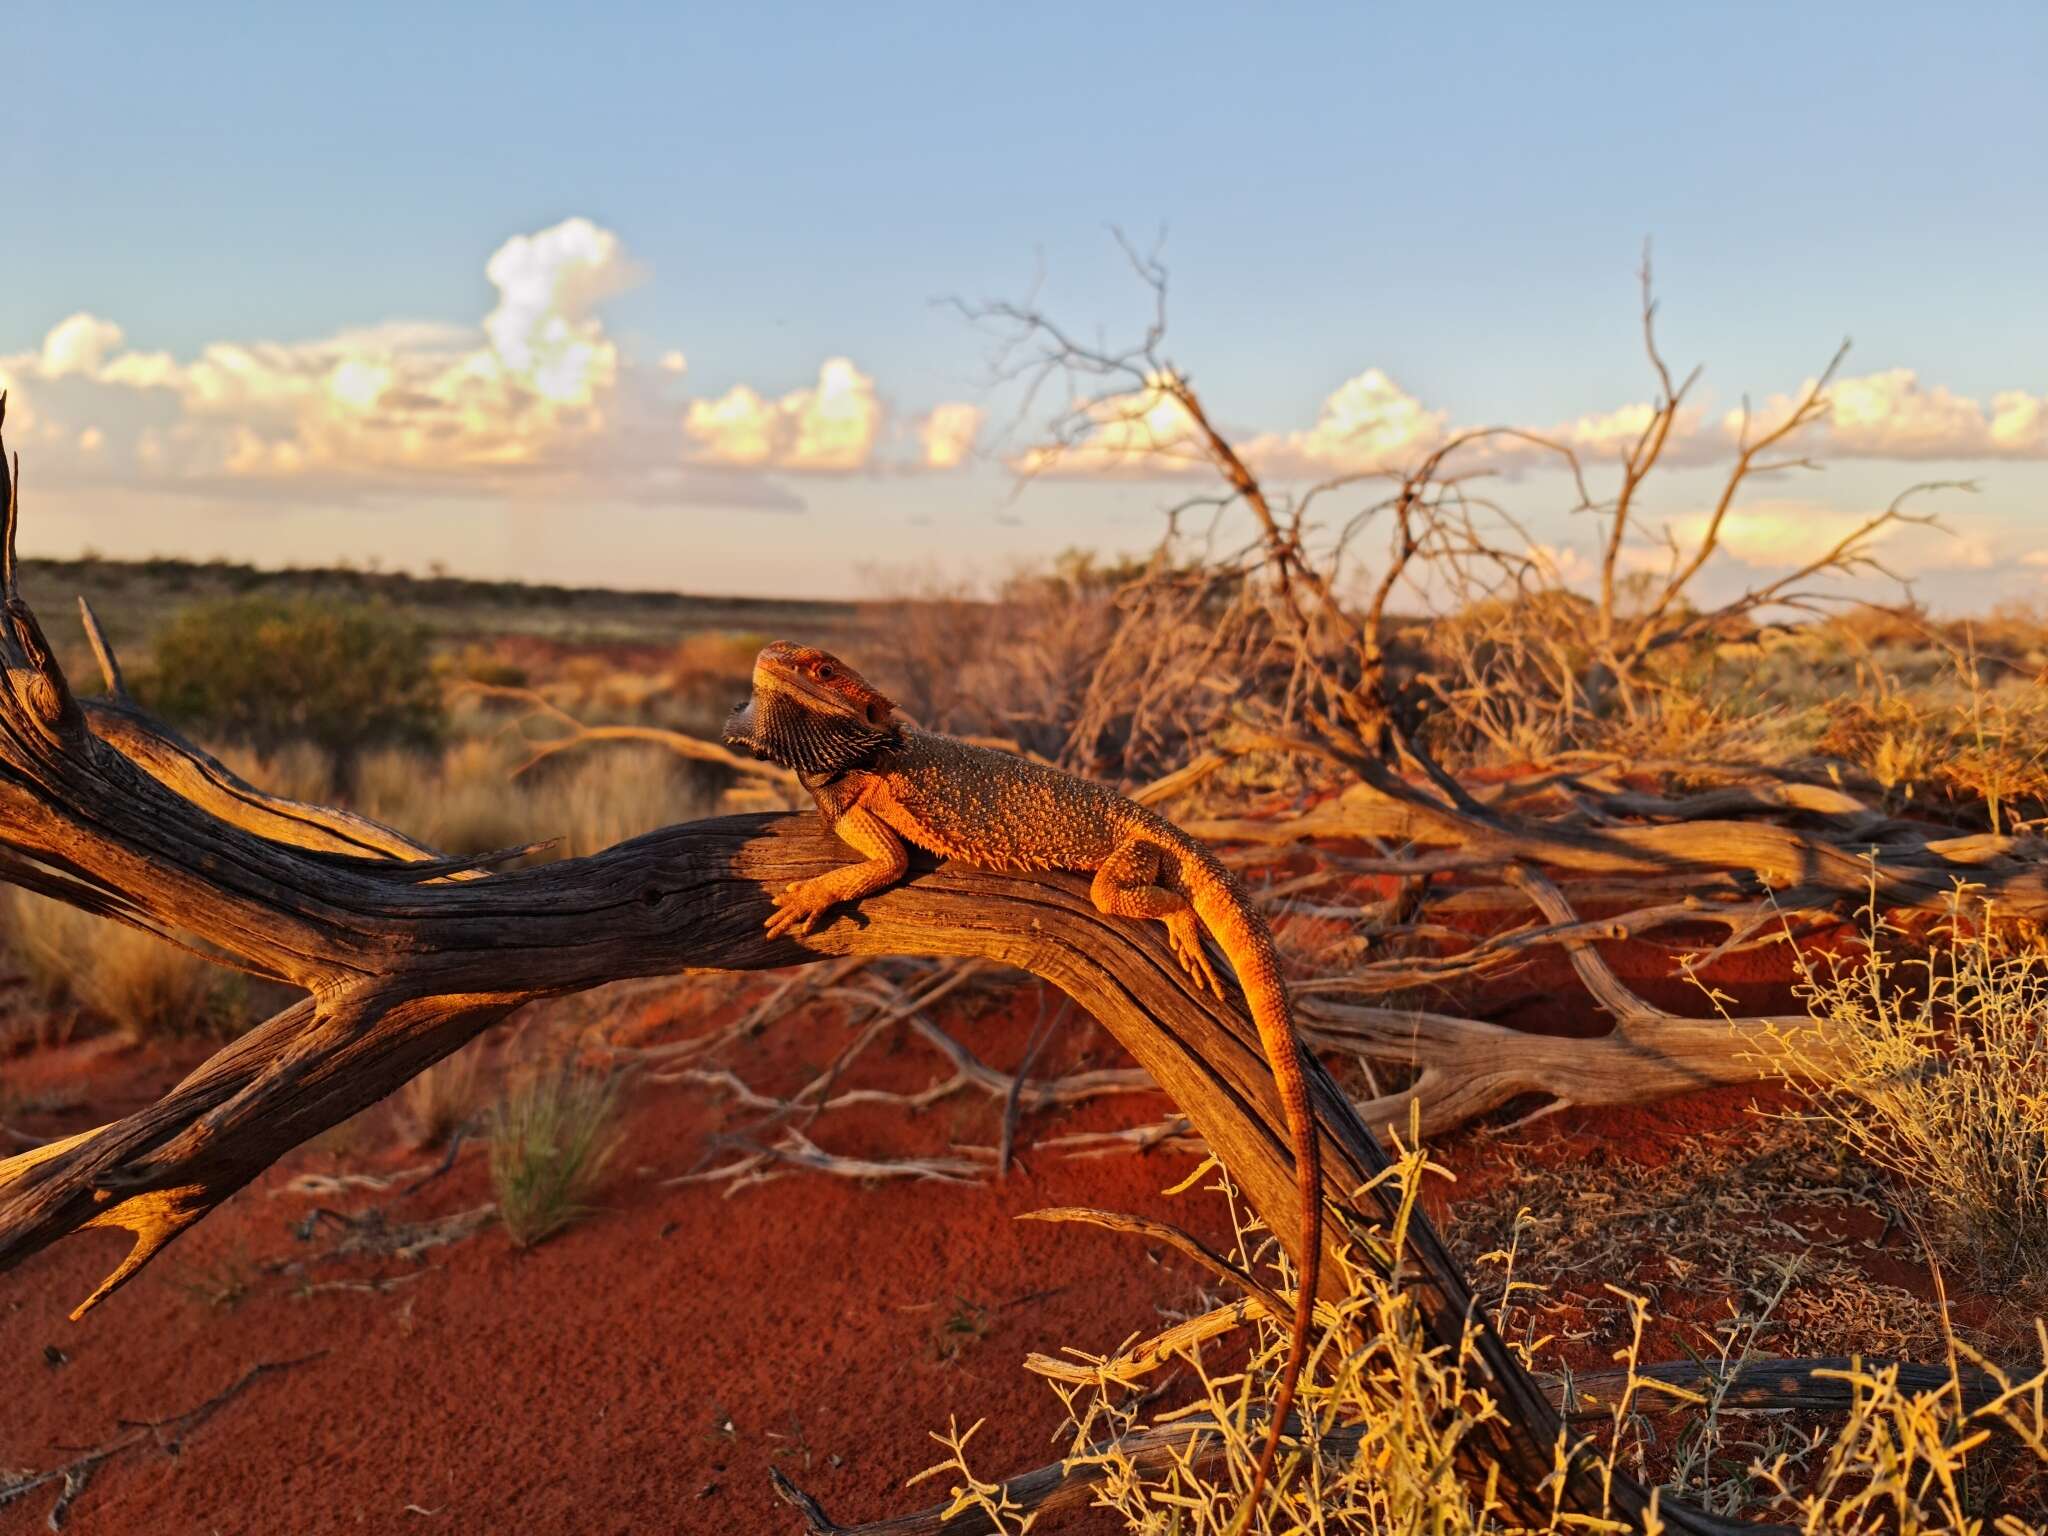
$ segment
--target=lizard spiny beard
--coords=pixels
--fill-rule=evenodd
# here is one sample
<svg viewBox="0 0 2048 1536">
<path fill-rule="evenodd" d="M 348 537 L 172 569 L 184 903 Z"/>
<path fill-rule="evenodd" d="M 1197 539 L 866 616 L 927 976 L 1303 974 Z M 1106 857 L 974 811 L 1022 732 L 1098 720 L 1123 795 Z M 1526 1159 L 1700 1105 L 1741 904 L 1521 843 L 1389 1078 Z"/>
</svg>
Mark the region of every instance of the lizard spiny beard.
<svg viewBox="0 0 2048 1536">
<path fill-rule="evenodd" d="M 752 703 L 752 732 L 736 731 L 728 724 L 727 741 L 749 748 L 780 765 L 806 775 L 833 775 L 864 763 L 899 737 L 893 724 L 878 727 L 851 716 L 829 715 L 810 709 L 780 690 L 758 690 Z"/>
</svg>

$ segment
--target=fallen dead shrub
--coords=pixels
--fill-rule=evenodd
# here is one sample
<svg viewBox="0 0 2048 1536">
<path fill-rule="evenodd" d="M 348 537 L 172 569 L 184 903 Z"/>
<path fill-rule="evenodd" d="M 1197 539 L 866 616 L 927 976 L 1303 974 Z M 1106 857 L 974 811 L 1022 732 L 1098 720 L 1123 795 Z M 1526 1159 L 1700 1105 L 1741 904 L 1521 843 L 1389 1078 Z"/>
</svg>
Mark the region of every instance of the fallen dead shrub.
<svg viewBox="0 0 2048 1536">
<path fill-rule="evenodd" d="M 1678 1435 L 1669 1491 L 1697 1497 L 1700 1471 L 1720 1459 L 1738 1417 L 1757 1426 L 1744 1466 L 1713 1489 L 1720 1512 L 1789 1521 L 1813 1536 L 1981 1531 L 2030 1536 L 2046 1531 L 2028 1494 L 2048 1472 L 2048 1332 L 2036 1329 L 2043 1367 L 2016 1375 L 1967 1352 L 1931 1390 L 1908 1387 L 1898 1365 L 1820 1369 L 1814 1379 L 1847 1384 L 1845 1418 L 1823 1429 L 1788 1424 L 1781 1409 L 1731 1408 L 1722 1375 L 1752 1363 L 1756 1318 L 1701 1365 L 1701 1391 L 1640 1367 L 1648 1303 L 1613 1287 L 1628 1316 L 1611 1381 L 1598 1401 L 1584 1394 L 1557 1452 L 1607 1478 L 1653 1471 L 1665 1453 L 1657 1425 L 1674 1417 L 1707 1425 Z M 1477 1322 L 1454 1349 L 1431 1340 L 1409 1289 L 1383 1276 L 1400 1273 L 1419 1184 L 1431 1167 L 1422 1151 L 1409 1151 L 1383 1176 L 1398 1188 L 1394 1219 L 1360 1238 L 1374 1263 L 1347 1266 L 1348 1295 L 1319 1310 L 1320 1335 L 1296 1405 L 1312 1456 L 1292 1446 L 1250 1531 L 1298 1536 L 1384 1536 L 1388 1531 L 1450 1536 L 1556 1535 L 1602 1528 L 1595 1518 L 1555 1511 L 1531 1525 L 1506 1508 L 1460 1450 L 1498 1412 L 1473 1346 Z M 1252 1410 L 1288 1345 L 1288 1311 L 1250 1300 L 1220 1305 L 1106 1358 L 1068 1349 L 1061 1360 L 1033 1359 L 1066 1405 L 1070 1443 L 1059 1474 L 1092 1480 L 1092 1503 L 1133 1536 L 1211 1536 L 1234 1529 L 1263 1435 Z M 1007 1483 L 976 1476 L 967 1457 L 973 1432 L 954 1425 L 933 1436 L 946 1455 L 922 1477 L 946 1479 L 950 1497 L 938 1520 L 973 1511 L 1002 1536 L 1031 1530 L 1048 1480 L 1041 1474 Z M 1219 1371 L 1203 1349 L 1249 1323 L 1254 1332 L 1249 1370 Z M 1221 1182 L 1237 1226 L 1236 1266 L 1249 1273 L 1266 1240 Z M 1548 1336 L 1515 1347 L 1531 1366 L 1553 1365 Z M 1514 1279 L 1514 1253 L 1491 1255 L 1507 1267 L 1503 1306 L 1533 1287 Z M 1191 1391 L 1143 1392 L 1176 1367 Z"/>
</svg>

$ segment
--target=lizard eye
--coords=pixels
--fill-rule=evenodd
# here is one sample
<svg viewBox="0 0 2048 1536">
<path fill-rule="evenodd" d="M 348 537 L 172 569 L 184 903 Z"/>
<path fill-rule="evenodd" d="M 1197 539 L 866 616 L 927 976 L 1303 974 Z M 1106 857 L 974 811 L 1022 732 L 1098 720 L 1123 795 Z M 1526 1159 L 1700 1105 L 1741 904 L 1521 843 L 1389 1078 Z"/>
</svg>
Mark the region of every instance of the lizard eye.
<svg viewBox="0 0 2048 1536">
<path fill-rule="evenodd" d="M 821 680 L 829 681 L 835 677 L 836 673 L 835 668 L 829 664 L 820 664 L 815 671 L 815 676 Z"/>
</svg>

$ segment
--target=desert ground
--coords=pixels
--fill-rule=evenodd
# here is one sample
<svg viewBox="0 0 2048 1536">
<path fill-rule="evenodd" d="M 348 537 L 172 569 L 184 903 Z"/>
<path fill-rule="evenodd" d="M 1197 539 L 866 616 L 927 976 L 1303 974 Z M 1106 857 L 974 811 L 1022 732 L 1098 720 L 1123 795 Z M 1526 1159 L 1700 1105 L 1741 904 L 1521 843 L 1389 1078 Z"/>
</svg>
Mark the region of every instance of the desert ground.
<svg viewBox="0 0 2048 1536">
<path fill-rule="evenodd" d="M 1393 1175 L 1471 1286 L 1470 1321 L 1511 1350 L 1603 1467 L 1707 1513 L 1843 1529 L 2041 1528 L 2042 1072 L 2038 886 L 2017 871 L 2048 791 L 2048 624 L 2016 611 L 1961 625 L 1906 608 L 1696 633 L 1635 706 L 1571 727 L 1526 717 L 1405 717 L 1475 831 L 1447 839 L 1399 800 L 1422 774 L 1361 781 L 1355 760 L 1270 724 L 1198 714 L 1199 689 L 1117 670 L 1119 626 L 1209 622 L 1208 668 L 1264 678 L 1241 587 L 1210 572 L 1105 569 L 1078 557 L 983 601 L 932 593 L 882 606 L 748 603 L 218 566 L 25 563 L 17 576 L 73 686 L 89 694 L 101 665 L 66 609 L 85 596 L 128 695 L 161 712 L 251 786 L 295 803 L 352 807 L 432 848 L 469 855 L 555 840 L 489 866 L 501 871 L 587 856 L 666 824 L 800 807 L 800 790 L 715 744 L 763 639 L 796 632 L 860 659 L 916 719 L 1120 779 L 1226 852 L 1280 935 L 1307 1041 L 1398 1153 Z M 532 1002 L 385 1097 L 295 1145 L 81 1322 L 67 1320 L 129 1240 L 113 1231 L 43 1247 L 7 1274 L 0 1530 L 831 1530 L 947 1504 L 915 1529 L 1140 1530 L 1166 1508 L 1219 1530 L 1252 1454 L 1242 1426 L 1216 1454 L 1102 1460 L 1087 1499 L 1002 1480 L 1203 1411 L 1228 1417 L 1283 1340 L 1226 1283 L 1248 1263 L 1285 1285 L 1252 1208 L 1116 1035 L 1039 977 L 989 961 L 858 954 L 791 969 L 648 977 Z M 144 1109 L 293 993 L 54 900 L 16 891 L 8 908 L 0 1131 L 17 1156 Z M 1325 1436 L 1379 1435 L 1377 1455 L 1331 1462 L 1317 1531 L 1425 1507 L 1491 1529 L 1456 1446 L 1489 1416 L 1476 1354 L 1427 1344 L 1415 1306 L 1361 1265 L 1340 1308 L 1355 1365 L 1307 1389 Z M 1500 605 L 1474 614 L 1467 665 L 1497 669 L 1491 702 L 1543 699 L 1511 644 L 1526 616 Z M 1414 626 L 1382 618 L 1397 722 L 1428 674 Z M 1005 715 L 977 711 L 987 678 L 960 656 L 1036 681 Z M 1140 1218 L 1134 1231 L 1017 1218 L 1052 1206 Z M 1628 829 L 1643 860 L 1567 834 Z M 280 656 L 302 684 L 263 704 Z M 1844 880 L 1828 863 L 1862 847 L 1867 876 Z"/>
</svg>

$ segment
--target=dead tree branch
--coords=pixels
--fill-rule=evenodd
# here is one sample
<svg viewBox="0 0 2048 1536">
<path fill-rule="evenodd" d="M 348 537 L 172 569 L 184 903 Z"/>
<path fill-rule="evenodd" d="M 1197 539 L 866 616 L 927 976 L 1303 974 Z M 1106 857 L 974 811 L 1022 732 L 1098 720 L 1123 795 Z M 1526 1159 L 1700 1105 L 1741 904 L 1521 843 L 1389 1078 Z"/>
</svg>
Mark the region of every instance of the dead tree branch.
<svg viewBox="0 0 2048 1536">
<path fill-rule="evenodd" d="M 170 769 L 158 777 L 92 729 L 16 579 L 19 476 L 5 475 L 0 555 L 0 873 L 74 902 L 211 944 L 252 969 L 302 987 L 306 998 L 227 1045 L 159 1100 L 116 1122 L 0 1161 L 0 1272 L 88 1226 L 127 1229 L 134 1246 L 79 1311 L 104 1297 L 291 1148 L 369 1105 L 525 1003 L 619 980 L 700 968 L 763 969 L 853 953 L 976 955 L 1042 975 L 1106 1025 L 1183 1110 L 1273 1232 L 1301 1229 L 1283 1112 L 1255 1030 L 1242 1009 L 1195 992 L 1162 937 L 1099 916 L 1080 877 L 924 869 L 802 942 L 765 936 L 770 892 L 844 862 L 812 816 L 736 816 L 665 829 L 587 857 L 465 880 L 448 878 L 470 864 L 348 854 L 272 839 L 254 828 L 277 813 L 227 794 L 209 809 L 171 786 L 201 769 L 138 713 L 123 720 Z M 1558 1506 L 1641 1520 L 1650 1497 L 1632 1482 L 1608 1488 L 1589 1466 L 1556 1479 L 1557 1413 L 1505 1344 L 1482 1327 L 1462 1273 L 1433 1229 L 1417 1218 L 1407 1234 L 1417 1303 L 1428 1334 L 1444 1349 L 1471 1348 L 1499 1412 L 1467 1440 L 1472 1475 L 1493 1478 L 1505 1510 L 1532 1521 Z M 1394 1221 L 1386 1153 L 1313 1057 L 1307 1062 L 1336 1234 Z M 1665 1524 L 1688 1530 L 1718 1530 L 1717 1522 L 1666 1504 Z"/>
</svg>

